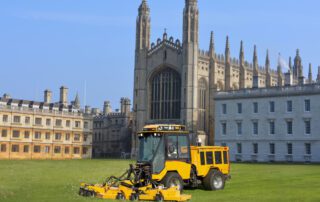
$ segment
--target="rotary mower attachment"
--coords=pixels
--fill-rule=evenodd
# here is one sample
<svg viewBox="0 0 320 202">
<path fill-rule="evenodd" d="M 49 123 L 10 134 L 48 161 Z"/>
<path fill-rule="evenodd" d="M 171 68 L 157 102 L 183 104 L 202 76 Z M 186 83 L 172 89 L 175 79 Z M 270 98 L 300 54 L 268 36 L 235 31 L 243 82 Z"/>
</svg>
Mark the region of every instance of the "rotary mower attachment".
<svg viewBox="0 0 320 202">
<path fill-rule="evenodd" d="M 148 180 L 148 177 L 144 179 L 141 179 L 141 171 L 138 167 L 134 169 L 132 165 L 130 165 L 130 169 L 119 178 L 113 176 L 106 179 L 105 183 L 101 184 L 91 184 L 81 183 L 79 193 L 79 195 L 89 197 L 94 197 L 104 199 L 125 200 L 138 201 L 136 200 L 151 201 L 186 201 L 191 199 L 191 195 L 187 195 L 181 194 L 179 189 L 176 187 L 166 188 L 153 181 Z M 133 179 L 131 178 L 134 174 Z M 125 178 L 125 174 L 127 177 Z"/>
</svg>

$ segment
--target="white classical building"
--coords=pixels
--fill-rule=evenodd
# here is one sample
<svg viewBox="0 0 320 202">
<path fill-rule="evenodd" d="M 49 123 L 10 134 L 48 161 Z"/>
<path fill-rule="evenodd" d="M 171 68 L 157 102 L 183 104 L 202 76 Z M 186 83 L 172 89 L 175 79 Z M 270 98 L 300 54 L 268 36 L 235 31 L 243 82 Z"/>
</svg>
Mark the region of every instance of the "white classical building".
<svg viewBox="0 0 320 202">
<path fill-rule="evenodd" d="M 215 96 L 215 123 L 216 145 L 226 145 L 230 147 L 230 157 L 232 161 L 282 162 L 320 162 L 320 84 L 310 84 L 306 85 L 289 86 L 269 88 L 251 89 L 246 89 L 237 91 L 221 92 L 217 92 Z"/>
</svg>

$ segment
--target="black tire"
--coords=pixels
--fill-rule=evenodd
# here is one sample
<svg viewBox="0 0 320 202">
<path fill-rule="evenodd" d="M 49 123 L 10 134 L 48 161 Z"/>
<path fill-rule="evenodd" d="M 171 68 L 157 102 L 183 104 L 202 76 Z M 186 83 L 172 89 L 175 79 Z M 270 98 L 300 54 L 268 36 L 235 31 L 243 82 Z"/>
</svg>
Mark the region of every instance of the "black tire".
<svg viewBox="0 0 320 202">
<path fill-rule="evenodd" d="M 125 197 L 123 193 L 118 193 L 117 197 L 115 198 L 118 200 L 125 200 Z"/>
<path fill-rule="evenodd" d="M 225 183 L 225 178 L 223 174 L 219 171 L 215 170 L 211 170 L 203 180 L 203 184 L 205 189 L 210 190 L 220 190 L 224 189 Z"/>
<path fill-rule="evenodd" d="M 90 193 L 89 192 L 88 190 L 84 190 L 84 196 L 87 197 L 88 197 Z"/>
<path fill-rule="evenodd" d="M 78 194 L 81 196 L 83 196 L 83 190 L 84 189 L 80 188 Z"/>
<path fill-rule="evenodd" d="M 163 202 L 164 200 L 163 196 L 161 194 L 157 194 L 155 197 L 155 201 L 158 202 Z"/>
<path fill-rule="evenodd" d="M 130 197 L 130 201 L 138 201 L 139 198 L 137 194 L 132 194 Z"/>
<path fill-rule="evenodd" d="M 179 174 L 174 172 L 168 172 L 162 181 L 162 184 L 167 188 L 169 188 L 174 186 L 178 186 L 179 190 L 182 191 L 183 189 L 183 181 Z"/>
</svg>

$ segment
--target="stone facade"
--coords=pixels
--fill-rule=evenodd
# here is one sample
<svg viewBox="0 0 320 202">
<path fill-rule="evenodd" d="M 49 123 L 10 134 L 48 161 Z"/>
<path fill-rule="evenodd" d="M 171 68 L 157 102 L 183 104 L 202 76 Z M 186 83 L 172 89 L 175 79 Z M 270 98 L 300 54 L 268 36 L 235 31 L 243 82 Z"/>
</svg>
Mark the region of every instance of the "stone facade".
<svg viewBox="0 0 320 202">
<path fill-rule="evenodd" d="M 193 135 L 201 139 L 205 144 L 214 144 L 214 93 L 218 91 L 226 91 L 249 88 L 267 87 L 280 86 L 284 86 L 284 77 L 280 60 L 277 68 L 271 69 L 268 51 L 266 57 L 264 66 L 260 66 L 258 62 L 257 51 L 257 46 L 254 47 L 253 59 L 252 63 L 245 60 L 244 43 L 241 40 L 239 58 L 232 58 L 230 54 L 230 45 L 228 36 L 224 54 L 215 53 L 214 35 L 212 31 L 209 50 L 199 50 L 199 13 L 197 4 L 197 0 L 186 0 L 183 15 L 183 37 L 182 41 L 169 37 L 166 32 L 154 43 L 150 43 L 150 29 L 151 25 L 150 16 L 150 9 L 146 1 L 143 0 L 138 10 L 138 15 L 136 23 L 136 41 L 135 58 L 134 81 L 134 97 L 133 106 L 135 119 L 133 129 L 134 132 L 141 130 L 144 125 L 148 123 L 177 123 L 186 125 Z M 303 69 L 299 49 L 297 51 L 293 66 L 290 58 L 289 64 L 292 77 L 292 83 L 297 84 L 299 80 L 303 80 Z M 136 141 L 133 141 L 133 153 L 136 152 Z"/>
<path fill-rule="evenodd" d="M 121 107 L 120 111 L 113 112 L 109 101 L 106 101 L 104 104 L 103 112 L 94 117 L 93 124 L 93 157 L 98 158 L 120 158 L 118 157 L 126 158 L 130 156 L 131 148 L 132 121 L 131 101 L 127 98 L 121 98 Z"/>
<path fill-rule="evenodd" d="M 217 145 L 226 145 L 230 147 L 230 159 L 233 161 L 247 161 L 270 162 L 276 161 L 283 162 L 320 162 L 320 137 L 318 133 L 320 129 L 319 125 L 320 117 L 320 84 L 303 85 L 255 89 L 249 89 L 227 92 L 217 92 L 215 96 L 215 106 L 216 110 L 215 115 L 215 127 L 216 135 L 215 140 Z"/>
<path fill-rule="evenodd" d="M 83 111 L 80 107 L 79 97 L 77 95 L 73 102 L 69 105 L 67 99 L 69 90 L 65 87 L 61 87 L 60 92 L 60 101 L 55 103 L 51 103 L 52 93 L 49 89 L 44 92 L 44 101 L 42 102 L 23 100 L 17 99 L 13 99 L 7 94 L 0 98 L 0 159 L 74 159 L 91 158 L 92 142 L 92 116 L 90 111 Z"/>
</svg>

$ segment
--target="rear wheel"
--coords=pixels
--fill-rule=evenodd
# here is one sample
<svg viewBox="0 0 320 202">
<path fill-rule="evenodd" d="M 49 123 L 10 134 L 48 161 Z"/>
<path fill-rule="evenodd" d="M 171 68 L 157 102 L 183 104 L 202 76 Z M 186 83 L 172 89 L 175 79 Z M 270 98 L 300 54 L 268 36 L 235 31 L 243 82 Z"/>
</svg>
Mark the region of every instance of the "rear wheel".
<svg viewBox="0 0 320 202">
<path fill-rule="evenodd" d="M 203 184 L 205 188 L 205 189 L 210 190 L 220 190 L 224 189 L 225 183 L 225 178 L 223 174 L 219 171 L 215 170 L 211 170 L 203 180 Z"/>
<path fill-rule="evenodd" d="M 164 200 L 163 196 L 161 194 L 157 194 L 155 197 L 155 201 L 158 202 L 163 202 Z"/>
<path fill-rule="evenodd" d="M 179 174 L 172 172 L 168 172 L 170 173 L 167 173 L 165 177 L 162 181 L 163 185 L 167 188 L 170 188 L 176 186 L 181 192 L 183 189 L 183 182 Z"/>
</svg>

